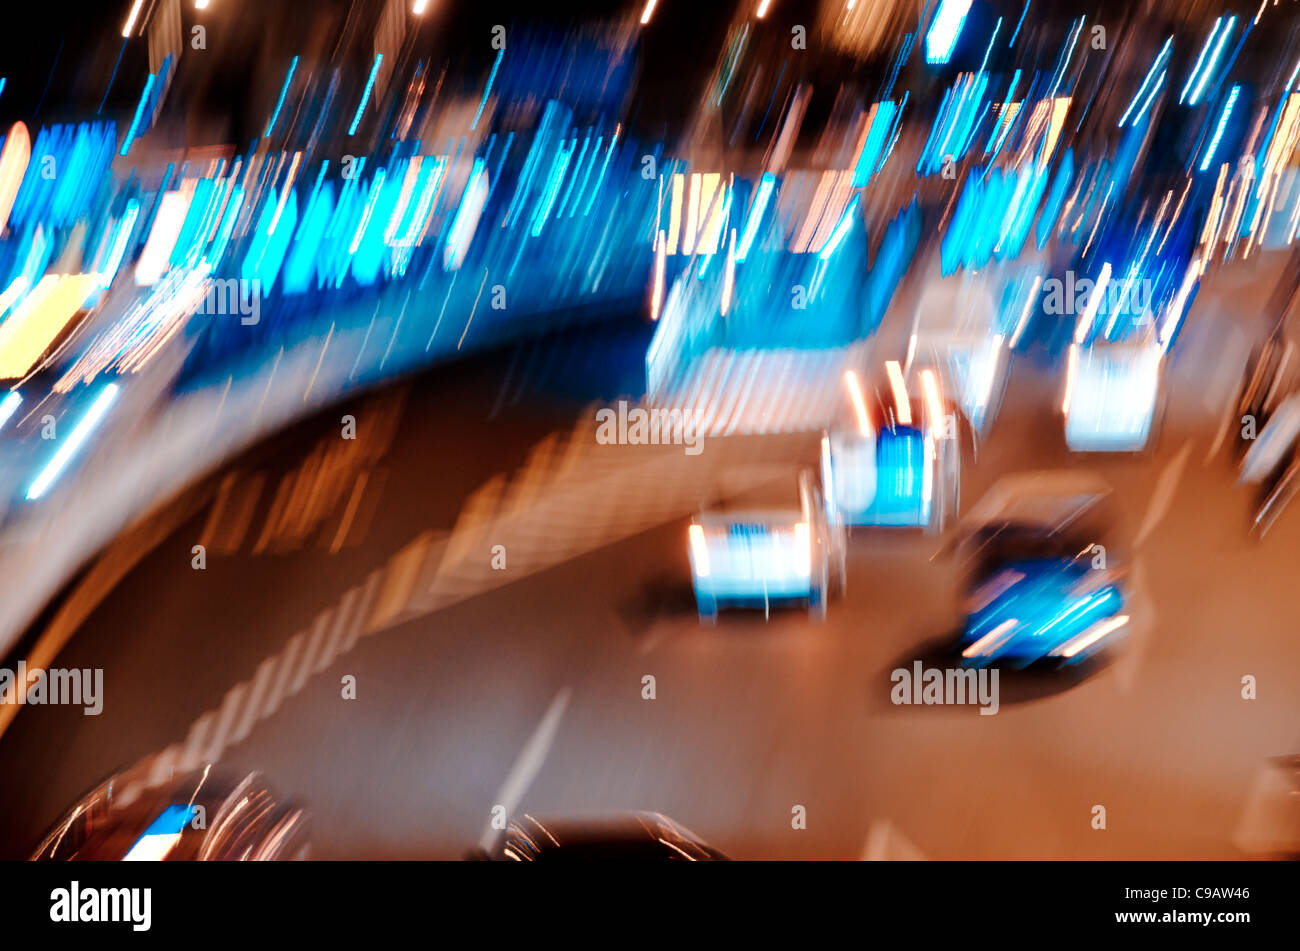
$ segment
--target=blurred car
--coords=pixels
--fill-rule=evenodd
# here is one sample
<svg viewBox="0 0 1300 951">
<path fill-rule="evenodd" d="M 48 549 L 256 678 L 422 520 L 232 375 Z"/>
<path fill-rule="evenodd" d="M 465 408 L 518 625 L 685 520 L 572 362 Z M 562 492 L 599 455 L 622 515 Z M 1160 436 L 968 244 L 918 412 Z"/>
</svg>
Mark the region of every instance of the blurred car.
<svg viewBox="0 0 1300 951">
<path fill-rule="evenodd" d="M 936 534 L 956 515 L 960 504 L 961 443 L 958 410 L 944 398 L 938 374 L 929 368 L 916 373 L 910 386 L 898 361 L 887 361 L 884 377 L 866 393 L 856 373 L 846 373 L 845 383 L 853 416 L 826 433 L 822 442 L 822 469 L 823 491 L 831 521 L 848 526 L 919 527 Z"/>
<path fill-rule="evenodd" d="M 1262 538 L 1273 526 L 1282 513 L 1293 500 L 1300 487 L 1300 459 L 1293 455 L 1288 465 L 1279 469 L 1275 477 L 1268 480 L 1262 492 L 1252 520 L 1250 530 L 1255 537 Z"/>
<path fill-rule="evenodd" d="M 727 856 L 707 844 L 696 835 L 668 817 L 656 812 L 636 812 L 620 816 L 592 821 L 584 820 L 543 821 L 528 815 L 512 822 L 492 848 L 473 854 L 471 858 L 504 861 L 618 861 L 727 861 Z"/>
<path fill-rule="evenodd" d="M 1009 379 L 1011 354 L 999 324 L 999 310 L 994 295 L 994 282 L 987 273 L 975 274 L 964 272 L 926 285 L 914 317 L 907 371 L 910 379 L 921 364 L 935 368 L 969 425 L 974 439 L 979 442 L 987 436 L 998 414 Z"/>
<path fill-rule="evenodd" d="M 1096 341 L 1088 345 L 1071 344 L 1068 352 L 1067 374 L 1062 407 L 1066 443 L 1075 452 L 1139 452 L 1149 444 L 1158 418 L 1163 350 L 1152 334 L 1144 338 L 1116 342 Z"/>
<path fill-rule="evenodd" d="M 1231 427 L 1242 426 L 1243 438 L 1231 440 L 1234 456 L 1239 457 L 1238 484 L 1256 486 L 1257 494 L 1255 510 L 1250 529 L 1255 536 L 1264 537 L 1293 498 L 1300 483 L 1300 456 L 1296 450 L 1300 440 L 1300 392 L 1280 393 L 1285 385 L 1294 385 L 1286 373 L 1292 357 L 1292 345 L 1283 346 L 1278 337 L 1271 337 L 1261 348 L 1245 381 L 1233 416 L 1228 422 Z"/>
<path fill-rule="evenodd" d="M 1265 421 L 1256 430 L 1254 440 L 1242 440 L 1249 445 L 1241 458 L 1238 482 L 1245 484 L 1265 484 L 1284 467 L 1300 439 L 1300 392 L 1289 394 L 1272 406 L 1265 416 Z"/>
<path fill-rule="evenodd" d="M 688 530 L 688 545 L 694 591 L 701 620 L 715 622 L 720 607 L 761 607 L 768 611 L 772 603 L 804 602 L 811 615 L 824 619 L 831 590 L 843 586 L 845 551 L 843 527 L 830 523 L 813 469 L 806 468 L 763 484 L 732 492 L 722 482 L 715 488 L 714 499 L 692 521 Z"/>
<path fill-rule="evenodd" d="M 1287 373 L 1291 363 L 1292 345 L 1284 344 L 1280 335 L 1275 333 L 1269 336 L 1261 346 L 1253 353 L 1242 382 L 1234 407 L 1234 412 L 1227 422 L 1228 427 L 1239 432 L 1248 424 L 1256 437 L 1266 428 L 1277 406 L 1281 395 L 1294 389 L 1293 373 Z M 1238 462 L 1255 443 L 1254 438 L 1229 439 L 1232 458 Z"/>
<path fill-rule="evenodd" d="M 34 860 L 98 860 L 102 861 L 185 860 L 208 861 L 286 860 L 306 858 L 309 846 L 309 816 L 302 807 L 278 799 L 259 773 L 220 772 L 209 767 L 147 789 L 136 774 L 119 772 L 89 793 L 60 820 L 33 855 Z M 139 794 L 126 795 L 128 789 Z"/>
<path fill-rule="evenodd" d="M 1103 544 L 1106 502 L 1111 488 L 1096 475 L 1076 472 L 1038 472 L 1007 477 L 999 481 L 963 519 L 954 542 L 970 559 L 964 625 L 960 640 L 961 664 L 972 667 L 1002 664 L 1018 668 L 1038 664 L 1068 666 L 1109 647 L 1127 631 L 1125 572 L 1112 564 L 1113 556 Z"/>
</svg>

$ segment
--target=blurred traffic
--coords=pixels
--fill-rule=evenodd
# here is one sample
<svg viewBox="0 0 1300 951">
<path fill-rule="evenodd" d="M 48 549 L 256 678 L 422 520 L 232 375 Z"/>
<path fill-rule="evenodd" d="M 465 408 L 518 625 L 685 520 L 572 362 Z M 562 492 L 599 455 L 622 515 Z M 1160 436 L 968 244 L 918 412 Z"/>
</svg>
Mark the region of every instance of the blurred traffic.
<svg viewBox="0 0 1300 951">
<path fill-rule="evenodd" d="M 1170 647 L 1197 551 L 1232 550 L 1219 585 L 1247 602 L 1259 577 L 1282 571 L 1300 473 L 1300 391 L 1292 315 L 1300 296 L 1300 35 L 1292 3 L 1077 6 L 1009 0 L 748 0 L 707 10 L 668 0 L 479 9 L 459 2 L 276 4 L 125 0 L 53 30 L 71 47 L 0 82 L 0 559 L 3 654 L 38 665 L 77 649 L 137 690 L 138 648 L 162 633 L 125 628 L 110 592 L 148 576 L 161 614 L 232 632 L 226 660 L 209 663 L 202 638 L 157 664 L 162 681 L 206 680 L 145 730 L 112 719 L 113 770 L 134 762 L 129 805 L 107 783 L 78 803 L 37 852 L 42 857 L 289 858 L 305 852 L 307 821 L 254 776 L 206 777 L 360 641 L 443 612 L 478 611 L 530 644 L 642 626 L 654 630 L 635 662 L 667 643 L 725 655 L 756 639 L 754 665 L 818 667 L 816 636 L 865 639 L 823 673 L 854 672 L 897 719 L 877 674 L 930 660 L 947 688 L 993 671 L 1044 677 L 1003 682 L 1002 721 L 1054 704 L 1093 711 L 1158 676 L 1189 676 L 1188 691 L 1232 693 L 1266 668 L 1280 676 L 1251 763 L 1292 752 L 1296 657 L 1271 641 L 1289 609 L 1267 600 L 1239 627 L 1269 646 L 1227 663 L 1212 632 L 1202 667 Z M 666 809 L 738 857 L 784 855 L 774 833 L 746 832 L 688 794 L 711 768 L 694 762 L 678 776 L 680 799 L 603 802 L 625 776 L 561 795 L 541 822 L 509 774 L 491 855 L 523 858 L 649 851 L 715 859 L 722 853 L 654 810 Z M 326 855 L 345 855 L 357 801 L 289 756 L 268 764 L 238 749 L 240 763 L 266 772 L 313 808 L 327 798 Z M 581 559 L 604 550 L 651 606 L 592 608 Z M 1122 846 L 1124 857 L 1249 848 L 1220 829 L 1207 839 L 1177 830 Z M 0 705 L 0 752 L 38 741 L 46 711 Z M 515 587 L 547 572 L 561 599 L 546 612 L 505 608 Z M 64 799 L 99 782 L 110 764 L 98 754 L 59 773 Z M 70 804 L 24 792 L 24 836 Z M 481 803 L 457 809 L 453 855 L 480 834 Z M 195 802 L 214 815 L 248 824 L 192 834 Z M 917 755 L 956 757 L 951 739 L 926 733 Z M 410 409 L 404 386 L 430 387 L 435 413 Z M 149 558 L 165 540 L 177 552 L 174 577 Z M 775 703 L 725 680 L 741 709 Z M 942 855 L 990 854 L 935 833 Z M 609 702 L 611 669 L 600 669 L 590 702 Z M 400 656 L 377 666 L 399 681 L 412 669 Z M 248 590 L 243 623 L 221 619 Z M 599 804 L 625 818 L 587 826 Z M 1037 742 L 1032 728 L 991 749 Z M 485 684 L 508 675 L 480 657 Z M 382 721 L 360 730 L 387 749 Z M 1044 858 L 1085 851 L 1044 842 Z M 792 856 L 837 855 L 827 843 Z"/>
</svg>

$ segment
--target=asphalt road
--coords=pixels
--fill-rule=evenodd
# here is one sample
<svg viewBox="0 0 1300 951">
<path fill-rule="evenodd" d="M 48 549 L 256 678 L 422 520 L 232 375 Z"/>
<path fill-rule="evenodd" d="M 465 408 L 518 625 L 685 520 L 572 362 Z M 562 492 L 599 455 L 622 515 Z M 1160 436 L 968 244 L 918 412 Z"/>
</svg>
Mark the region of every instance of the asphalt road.
<svg viewBox="0 0 1300 951">
<path fill-rule="evenodd" d="M 851 540 L 848 593 L 820 626 L 799 611 L 725 616 L 715 629 L 699 626 L 689 590 L 684 520 L 679 517 L 533 573 L 505 567 L 494 588 L 447 600 L 361 636 L 341 604 L 370 577 L 391 576 L 394 556 L 420 536 L 449 545 L 466 499 L 495 474 L 530 466 L 530 449 L 550 432 L 568 432 L 581 407 L 635 391 L 644 328 L 588 333 L 480 358 L 350 401 L 269 441 L 195 489 L 190 512 L 105 595 L 58 657 L 57 666 L 104 668 L 104 713 L 94 718 L 68 707 L 24 707 L 0 740 L 0 847 L 5 858 L 22 856 L 67 806 L 110 772 L 188 738 L 205 711 L 231 709 L 221 762 L 263 771 L 277 788 L 311 806 L 315 858 L 459 858 L 488 832 L 494 806 L 559 818 L 638 808 L 664 811 L 734 858 L 1227 858 L 1240 856 L 1238 826 L 1264 758 L 1294 750 L 1300 733 L 1300 602 L 1292 596 L 1300 547 L 1300 512 L 1288 512 L 1261 544 L 1245 538 L 1250 499 L 1224 463 L 1206 457 L 1219 423 L 1200 365 L 1223 353 L 1219 333 L 1192 327 L 1171 410 L 1154 450 L 1138 457 L 1070 457 L 1053 406 L 1058 378 L 1027 360 L 1017 362 L 1000 420 L 962 487 L 968 505 L 1002 473 L 1087 465 L 1116 487 L 1118 546 L 1138 568 L 1151 610 L 1110 663 L 1083 680 L 1051 678 L 1004 683 L 999 713 L 890 705 L 888 676 L 955 628 L 957 563 L 934 556 L 938 542 L 909 532 L 857 533 Z M 270 715 L 231 730 L 243 708 L 266 699 L 259 664 L 291 652 L 289 683 Z M 336 459 L 343 413 L 357 417 L 359 455 Z M 597 487 L 566 502 L 573 525 L 598 516 Z M 329 611 L 331 631 L 298 652 L 291 639 Z M 1258 699 L 1241 699 L 1244 675 L 1258 677 Z M 207 544 L 206 569 L 192 568 L 193 545 Z M 1106 806 L 1107 829 L 1092 828 L 1093 806 Z M 356 700 L 343 699 L 343 677 L 355 677 Z M 802 806 L 807 828 L 792 828 L 792 811 Z M 655 699 L 643 699 L 644 677 L 654 676 Z M 722 440 L 703 455 L 732 451 Z"/>
</svg>

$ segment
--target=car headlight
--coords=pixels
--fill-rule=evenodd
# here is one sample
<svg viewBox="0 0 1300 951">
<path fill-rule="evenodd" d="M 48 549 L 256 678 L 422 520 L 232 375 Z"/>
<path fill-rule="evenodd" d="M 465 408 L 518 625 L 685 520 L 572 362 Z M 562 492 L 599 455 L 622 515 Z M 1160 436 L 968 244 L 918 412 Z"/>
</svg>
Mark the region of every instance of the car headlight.
<svg viewBox="0 0 1300 951">
<path fill-rule="evenodd" d="M 1058 656 L 1068 659 L 1074 657 L 1124 626 L 1129 622 L 1129 615 L 1118 615 L 1097 622 L 1082 633 L 1058 646 L 1051 651 L 1049 656 Z"/>
</svg>

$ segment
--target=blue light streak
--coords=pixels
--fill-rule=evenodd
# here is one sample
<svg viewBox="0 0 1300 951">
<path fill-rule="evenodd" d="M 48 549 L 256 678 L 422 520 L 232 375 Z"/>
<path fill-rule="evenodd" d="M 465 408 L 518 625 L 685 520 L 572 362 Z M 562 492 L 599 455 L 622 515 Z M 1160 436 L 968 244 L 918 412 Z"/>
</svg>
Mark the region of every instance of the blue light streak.
<svg viewBox="0 0 1300 951">
<path fill-rule="evenodd" d="M 1227 100 L 1218 122 L 1216 129 L 1205 156 L 1198 169 L 1203 172 L 1207 170 L 1219 144 L 1228 120 L 1233 110 L 1240 91 L 1240 86 L 1234 85 L 1231 89 Z"/>
<path fill-rule="evenodd" d="M 855 195 L 853 199 L 845 210 L 833 233 L 826 243 L 819 255 L 819 259 L 824 262 L 828 260 L 847 236 L 850 231 L 857 212 L 859 198 Z"/>
<path fill-rule="evenodd" d="M 348 135 L 354 135 L 359 124 L 366 105 L 370 97 L 377 74 L 383 58 L 383 54 L 379 52 L 376 56 L 360 102 L 349 128 Z"/>
<path fill-rule="evenodd" d="M 134 117 L 119 153 L 123 157 L 127 155 L 130 146 L 139 128 L 145 107 L 149 100 L 156 81 L 156 75 L 151 73 L 148 77 L 136 109 Z"/>
<path fill-rule="evenodd" d="M 265 136 L 270 137 L 277 122 L 284 104 L 289 87 L 296 70 L 299 60 L 299 56 L 293 56 L 286 77 L 283 84 L 272 116 L 266 128 Z"/>
<path fill-rule="evenodd" d="M 504 54 L 504 48 L 499 50 L 495 59 L 493 65 L 477 110 L 471 125 L 471 131 L 475 130 L 483 112 Z"/>
<path fill-rule="evenodd" d="M 940 5 L 926 37 L 926 62 L 937 65 L 946 64 L 950 59 L 963 27 L 971 5 L 971 0 L 940 0 Z"/>
<path fill-rule="evenodd" d="M 748 254 L 757 232 L 758 228 L 775 185 L 775 176 L 771 173 L 766 173 L 760 181 L 758 191 L 752 204 L 743 229 L 741 241 L 737 248 L 736 255 L 737 263 L 743 262 Z"/>
<path fill-rule="evenodd" d="M 1149 69 L 1142 83 L 1126 111 L 1121 118 L 1118 124 L 1118 128 L 1123 128 L 1130 114 L 1135 106 L 1142 97 L 1156 70 L 1161 67 L 1170 50 L 1172 39 L 1172 35 L 1166 41 L 1161 51 Z"/>
<path fill-rule="evenodd" d="M 38 499 L 58 477 L 62 471 L 101 420 L 119 393 L 119 385 L 110 382 L 101 392 L 85 415 L 78 423 L 67 440 L 57 451 L 49 463 L 30 486 L 26 494 L 28 500 Z"/>
<path fill-rule="evenodd" d="M 1224 45 L 1235 24 L 1236 16 L 1232 15 L 1229 19 L 1215 46 L 1209 62 L 1206 66 L 1196 87 L 1188 101 L 1189 105 L 1195 106 L 1205 86 L 1206 81 L 1213 72 Z"/>
</svg>

